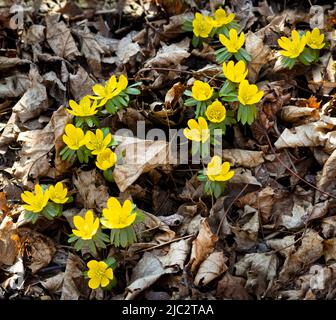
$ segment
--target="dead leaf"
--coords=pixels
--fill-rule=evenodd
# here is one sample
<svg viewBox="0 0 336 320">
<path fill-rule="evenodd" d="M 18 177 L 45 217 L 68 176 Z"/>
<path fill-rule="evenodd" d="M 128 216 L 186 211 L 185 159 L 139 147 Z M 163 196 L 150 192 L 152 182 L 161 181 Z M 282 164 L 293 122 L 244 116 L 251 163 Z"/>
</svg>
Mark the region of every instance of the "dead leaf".
<svg viewBox="0 0 336 320">
<path fill-rule="evenodd" d="M 323 252 L 326 262 L 328 263 L 332 260 L 334 263 L 336 260 L 336 238 L 332 238 L 323 241 L 323 246 L 324 250 Z"/>
<path fill-rule="evenodd" d="M 251 171 L 247 169 L 241 168 L 237 168 L 233 170 L 235 173 L 233 177 L 230 181 L 232 183 L 239 183 L 255 185 L 261 186 L 261 183 L 253 176 Z"/>
<path fill-rule="evenodd" d="M 60 14 L 50 14 L 46 16 L 46 38 L 48 43 L 56 55 L 63 58 L 70 60 L 74 59 L 77 56 L 81 55 L 77 48 L 76 44 L 72 36 L 70 31 L 67 27 L 63 21 L 59 21 Z"/>
<path fill-rule="evenodd" d="M 261 164 L 265 161 L 263 157 L 263 152 L 261 151 L 255 151 L 240 149 L 224 149 L 222 154 L 223 156 L 223 162 L 224 160 L 229 162 L 231 166 L 241 167 L 248 168 L 252 168 L 257 166 Z"/>
<path fill-rule="evenodd" d="M 95 83 L 91 78 L 87 72 L 86 73 L 85 69 L 80 66 L 79 66 L 76 74 L 72 75 L 71 73 L 70 76 L 69 80 L 70 86 L 70 91 L 74 98 L 74 100 L 79 101 L 84 96 L 88 94 L 92 94 L 92 88 Z"/>
<path fill-rule="evenodd" d="M 26 228 L 19 228 L 18 232 L 22 245 L 21 249 L 25 264 L 31 270 L 32 274 L 36 273 L 38 271 L 42 268 L 48 266 L 52 259 L 56 251 L 56 249 L 52 240 L 42 234 L 30 229 Z"/>
<path fill-rule="evenodd" d="M 2 264 L 12 266 L 18 254 L 20 246 L 19 238 L 17 232 L 16 226 L 10 217 L 6 216 L 2 221 L 0 227 L 0 265 Z"/>
<path fill-rule="evenodd" d="M 325 191 L 329 192 L 335 189 L 336 179 L 335 181 L 336 169 L 336 150 L 334 150 L 328 159 L 325 163 L 322 170 L 321 174 L 318 179 L 317 183 L 317 187 L 323 191 Z"/>
<path fill-rule="evenodd" d="M 13 98 L 20 97 L 28 90 L 31 85 L 31 81 L 29 78 L 26 74 L 16 74 L 2 79 L 0 85 L 0 98 Z"/>
<path fill-rule="evenodd" d="M 316 108 L 308 107 L 299 107 L 290 105 L 288 106 L 284 106 L 281 111 L 281 117 L 284 121 L 289 122 L 296 122 L 303 119 L 306 121 L 309 120 L 318 120 L 320 117 L 318 110 Z"/>
<path fill-rule="evenodd" d="M 65 273 L 63 272 L 61 272 L 57 274 L 56 275 L 46 279 L 46 280 L 41 281 L 41 285 L 49 292 L 55 294 L 61 293 L 63 284 L 64 277 Z"/>
<path fill-rule="evenodd" d="M 167 109 L 171 109 L 175 106 L 182 96 L 185 89 L 185 87 L 182 83 L 178 82 L 179 83 L 175 83 L 172 88 L 168 90 L 165 96 L 165 108 Z"/>
<path fill-rule="evenodd" d="M 190 241 L 186 240 L 179 240 L 181 241 L 173 242 L 170 246 L 169 252 L 166 255 L 158 257 L 162 264 L 164 268 L 169 267 L 174 268 L 177 272 L 181 270 L 183 270 L 185 262 L 189 253 L 190 247 Z"/>
<path fill-rule="evenodd" d="M 135 56 L 141 49 L 138 43 L 133 42 L 133 38 L 138 33 L 133 31 L 119 41 L 118 47 L 116 53 L 117 56 L 119 60 L 122 64 L 125 64 L 129 62 L 131 58 Z"/>
<path fill-rule="evenodd" d="M 191 266 L 191 270 L 194 274 L 199 266 L 213 251 L 215 247 L 216 242 L 218 241 L 218 237 L 214 234 L 212 232 L 208 223 L 207 219 L 204 219 L 200 226 L 199 233 L 196 239 L 192 242 L 192 246 L 191 255 L 189 263 Z"/>
<path fill-rule="evenodd" d="M 284 226 L 289 230 L 297 229 L 303 226 L 304 225 L 304 221 L 303 217 L 306 216 L 307 212 L 307 208 L 305 208 L 295 203 L 294 204 L 294 205 L 290 215 L 285 214 L 281 215 L 280 220 L 280 224 Z"/>
<path fill-rule="evenodd" d="M 224 273 L 228 268 L 225 263 L 229 259 L 222 253 L 224 252 L 213 252 L 208 256 L 206 260 L 203 261 L 200 265 L 194 281 L 195 285 L 202 286 L 204 286 L 210 283 L 210 282 L 218 277 Z"/>
<path fill-rule="evenodd" d="M 247 300 L 251 299 L 245 287 L 246 280 L 244 278 L 238 277 L 232 275 L 228 272 L 226 272 L 224 276 L 222 278 L 218 283 L 216 292 L 216 296 L 221 299 L 238 300 Z"/>
</svg>

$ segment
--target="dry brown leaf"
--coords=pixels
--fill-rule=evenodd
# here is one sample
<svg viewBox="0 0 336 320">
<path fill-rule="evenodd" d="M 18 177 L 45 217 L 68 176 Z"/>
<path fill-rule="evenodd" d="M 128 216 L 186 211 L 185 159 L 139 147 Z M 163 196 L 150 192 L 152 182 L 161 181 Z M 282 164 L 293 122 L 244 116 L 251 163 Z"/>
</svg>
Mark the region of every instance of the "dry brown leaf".
<svg viewBox="0 0 336 320">
<path fill-rule="evenodd" d="M 67 27 L 63 21 L 59 21 L 60 14 L 50 14 L 46 16 L 46 38 L 48 43 L 56 55 L 63 58 L 70 60 L 74 59 L 77 56 L 81 55 L 77 48 L 76 44 L 72 36 L 70 31 Z"/>
<path fill-rule="evenodd" d="M 331 260 L 334 262 L 336 262 L 336 238 L 331 238 L 333 239 L 328 239 L 323 241 L 323 253 L 326 261 L 328 264 Z"/>
<path fill-rule="evenodd" d="M 90 171 L 83 171 L 79 169 L 75 171 L 73 181 L 78 191 L 78 195 L 76 199 L 80 204 L 80 205 L 86 209 L 96 209 L 99 211 L 106 207 L 107 199 L 108 201 L 109 195 L 108 188 L 105 181 L 99 173 L 94 169 Z"/>
<path fill-rule="evenodd" d="M 317 185 L 317 187 L 323 191 L 325 191 L 329 192 L 334 190 L 335 189 L 336 181 L 335 177 L 336 173 L 336 150 L 334 150 L 328 159 L 325 163 L 322 170 L 321 174 L 318 178 Z"/>
<path fill-rule="evenodd" d="M 191 55 L 188 51 L 190 43 L 190 39 L 186 38 L 178 43 L 176 43 L 169 45 L 162 43 L 162 48 L 158 51 L 156 56 L 154 58 L 150 59 L 145 63 L 145 67 L 164 67 L 175 66 L 181 64 L 182 60 L 183 60 Z"/>
<path fill-rule="evenodd" d="M 234 169 L 234 171 L 235 173 L 233 177 L 230 181 L 232 183 L 239 183 L 246 184 L 257 185 L 261 187 L 261 183 L 253 176 L 251 170 L 246 169 L 242 168 L 238 168 Z"/>
<path fill-rule="evenodd" d="M 72 117 L 65 109 L 62 105 L 58 110 L 54 112 L 49 122 L 43 130 L 33 130 L 20 133 L 18 137 L 17 141 L 22 142 L 22 150 L 19 152 L 20 160 L 14 163 L 12 170 L 17 178 L 22 180 L 23 183 L 26 187 L 30 178 L 36 179 L 40 176 L 48 176 L 53 178 L 68 169 L 71 164 L 62 162 L 59 158 L 60 146 L 60 140 L 63 134 L 65 125 L 71 121 Z M 56 143 L 57 150 L 56 159 L 54 159 L 56 168 L 52 168 L 50 162 L 52 149 L 54 148 Z"/>
<path fill-rule="evenodd" d="M 21 250 L 24 252 L 22 254 L 25 262 L 25 266 L 29 267 L 29 268 L 33 274 L 40 270 L 42 268 L 48 266 L 52 259 L 56 251 L 55 245 L 51 239 L 47 237 L 42 234 L 30 229 L 26 228 L 19 228 L 18 232 L 22 246 Z"/>
<path fill-rule="evenodd" d="M 212 233 L 208 222 L 205 218 L 200 225 L 199 233 L 196 239 L 192 242 L 192 246 L 191 255 L 189 263 L 191 266 L 191 271 L 195 273 L 199 266 L 213 251 L 215 247 L 216 242 L 218 241 L 218 237 Z"/>
<path fill-rule="evenodd" d="M 0 219 L 0 221 L 2 220 L 5 215 L 9 212 L 9 208 L 7 202 L 6 193 L 4 192 L 0 192 L 0 211 L 2 211 L 2 215 Z"/>
<path fill-rule="evenodd" d="M 281 117 L 284 121 L 289 122 L 296 122 L 303 119 L 306 120 L 318 120 L 320 117 L 319 112 L 316 108 L 308 107 L 301 107 L 290 105 L 288 106 L 284 106 L 281 110 Z"/>
<path fill-rule="evenodd" d="M 322 233 L 325 238 L 327 238 L 336 237 L 336 216 L 332 216 L 330 217 L 329 217 L 322 219 L 321 223 Z"/>
<path fill-rule="evenodd" d="M 263 157 L 264 152 L 260 151 L 255 151 L 240 149 L 224 149 L 222 154 L 223 158 L 223 160 L 230 162 L 231 167 L 232 166 L 248 168 L 252 168 L 257 166 L 261 164 L 265 161 Z"/>
<path fill-rule="evenodd" d="M 165 268 L 169 267 L 173 268 L 177 272 L 181 270 L 183 270 L 185 262 L 189 253 L 190 249 L 190 241 L 186 240 L 179 240 L 181 241 L 173 242 L 170 246 L 169 252 L 166 255 L 158 257 L 161 262 L 163 267 Z"/>
<path fill-rule="evenodd" d="M 209 255 L 207 259 L 203 261 L 200 265 L 194 281 L 195 285 L 202 286 L 204 286 L 208 284 L 213 280 L 217 278 L 225 272 L 228 268 L 225 263 L 228 259 L 224 254 L 223 252 L 214 252 Z"/>
<path fill-rule="evenodd" d="M 63 272 L 61 272 L 56 275 L 46 279 L 46 280 L 41 281 L 41 285 L 49 292 L 55 294 L 60 293 L 62 290 L 63 282 L 65 273 Z"/>
<path fill-rule="evenodd" d="M 80 66 L 79 66 L 76 74 L 72 75 L 71 73 L 69 79 L 70 87 L 70 91 L 74 98 L 74 99 L 78 101 L 88 94 L 92 94 L 92 88 L 95 83 L 91 78 L 87 72 L 86 73 L 85 69 Z"/>
<path fill-rule="evenodd" d="M 277 271 L 278 260 L 275 254 L 263 253 L 253 253 L 244 255 L 235 265 L 236 275 L 241 276 L 247 277 L 246 287 L 249 293 L 252 293 L 258 297 L 260 297 L 266 292 L 268 288 L 272 283 L 275 278 Z"/>
<path fill-rule="evenodd" d="M 248 300 L 251 298 L 250 297 L 245 287 L 246 281 L 244 278 L 238 277 L 232 275 L 228 272 L 226 272 L 222 279 L 218 282 L 216 293 L 216 296 L 221 299 L 238 300 Z"/>
<path fill-rule="evenodd" d="M 280 218 L 280 224 L 287 228 L 289 230 L 297 229 L 303 226 L 305 221 L 304 222 L 304 218 L 307 214 L 307 210 L 311 210 L 311 206 L 307 208 L 305 208 L 295 203 L 294 204 L 294 205 L 291 212 L 291 215 L 283 214 Z"/>
<path fill-rule="evenodd" d="M 16 74 L 2 79 L 0 85 L 0 98 L 8 98 L 21 97 L 28 89 L 31 85 L 31 82 L 29 78 L 26 74 Z"/>
<path fill-rule="evenodd" d="M 125 139 L 122 137 L 114 136 L 114 139 L 124 141 L 115 149 L 119 160 L 123 162 L 121 164 L 117 163 L 114 170 L 113 174 L 115 181 L 121 192 L 125 191 L 127 188 L 135 182 L 142 173 L 147 172 L 153 169 L 157 166 L 166 164 L 168 159 L 169 151 L 167 142 L 162 140 L 155 141 L 153 140 L 143 140 L 135 138 L 129 138 Z"/>
<path fill-rule="evenodd" d="M 180 82 L 173 84 L 173 87 L 168 90 L 165 96 L 165 108 L 168 109 L 174 108 L 174 107 L 178 101 L 179 101 L 182 96 L 185 89 L 185 86 Z"/>
<path fill-rule="evenodd" d="M 84 272 L 87 268 L 82 260 L 76 255 L 69 253 L 65 270 L 63 282 L 61 300 L 78 300 L 81 298 L 87 298 L 89 294 L 89 290 L 87 283 L 84 279 Z"/>
<path fill-rule="evenodd" d="M 1 56 L 0 59 L 0 70 L 2 71 L 6 69 L 8 69 L 19 66 L 19 65 L 30 64 L 31 64 L 31 61 L 29 60 L 17 58 L 10 58 L 3 56 Z"/>
<path fill-rule="evenodd" d="M 120 63 L 124 64 L 128 63 L 131 59 L 133 57 L 138 53 L 141 49 L 138 43 L 133 42 L 133 38 L 138 33 L 133 31 L 127 35 L 119 41 L 118 47 L 116 53 L 117 56 L 120 62 Z"/>
<path fill-rule="evenodd" d="M 17 234 L 17 230 L 15 225 L 10 217 L 6 216 L 2 221 L 0 227 L 0 265 L 2 264 L 12 266 L 18 254 L 20 246 L 19 238 Z"/>
</svg>

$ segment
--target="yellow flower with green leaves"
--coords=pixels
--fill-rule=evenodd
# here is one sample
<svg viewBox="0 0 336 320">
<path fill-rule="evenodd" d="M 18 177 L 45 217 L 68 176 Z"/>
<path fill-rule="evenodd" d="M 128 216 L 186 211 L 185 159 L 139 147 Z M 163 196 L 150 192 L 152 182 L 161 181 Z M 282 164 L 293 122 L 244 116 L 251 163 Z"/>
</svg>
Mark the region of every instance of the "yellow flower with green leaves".
<svg viewBox="0 0 336 320">
<path fill-rule="evenodd" d="M 253 84 L 249 84 L 248 80 L 244 80 L 239 84 L 238 93 L 238 99 L 240 103 L 246 106 L 249 105 L 253 105 L 259 102 L 263 96 L 264 95 L 264 91 L 260 90 L 260 92 L 257 86 Z"/>
<path fill-rule="evenodd" d="M 235 83 L 239 83 L 245 79 L 248 73 L 248 71 L 245 62 L 241 60 L 236 63 L 236 64 L 232 60 L 227 63 L 224 62 L 222 66 L 224 76 L 229 80 Z"/>
<path fill-rule="evenodd" d="M 65 133 L 62 138 L 63 138 L 64 143 L 68 146 L 69 149 L 73 150 L 77 150 L 86 144 L 87 140 L 86 136 L 81 128 L 78 128 L 71 124 L 67 124 L 65 128 Z"/>
<path fill-rule="evenodd" d="M 99 104 L 98 105 L 99 107 L 104 105 L 108 102 L 107 101 L 119 95 L 122 91 L 126 89 L 128 85 L 128 80 L 126 76 L 122 75 L 121 74 L 118 81 L 115 75 L 114 75 L 110 77 L 110 79 L 106 82 L 105 86 L 98 84 L 94 85 L 92 89 L 96 96 L 91 96 L 91 98 L 96 100 L 100 100 Z"/>
<path fill-rule="evenodd" d="M 188 127 L 190 128 L 185 128 L 183 132 L 187 139 L 194 141 L 205 143 L 210 137 L 210 131 L 209 131 L 207 122 L 204 117 L 198 117 L 198 122 L 194 119 L 192 119 L 188 120 Z"/>
<path fill-rule="evenodd" d="M 235 17 L 235 14 L 233 13 L 229 13 L 231 14 L 227 15 L 225 10 L 221 8 L 220 8 L 215 11 L 215 18 L 213 22 L 214 27 L 216 27 L 217 28 L 230 23 L 231 22 L 232 22 Z"/>
<path fill-rule="evenodd" d="M 116 154 L 110 149 L 108 149 L 110 148 L 106 149 L 102 152 L 97 155 L 96 164 L 96 165 L 99 169 L 103 171 L 107 170 L 115 165 L 117 158 Z"/>
<path fill-rule="evenodd" d="M 66 187 L 65 189 L 63 185 L 61 182 L 57 182 L 55 186 L 51 186 L 48 188 L 50 200 L 54 202 L 54 203 L 63 204 L 67 202 L 69 198 L 67 196 L 68 190 Z"/>
<path fill-rule="evenodd" d="M 211 122 L 215 123 L 219 123 L 226 119 L 226 109 L 222 103 L 220 101 L 216 100 L 212 103 L 212 104 L 207 107 L 205 114 L 208 120 Z"/>
<path fill-rule="evenodd" d="M 109 132 L 104 138 L 104 134 L 101 129 L 97 129 L 95 133 L 91 132 L 92 131 L 87 131 L 86 136 L 87 141 L 86 142 L 86 147 L 90 150 L 93 155 L 97 155 L 104 151 L 112 141 L 112 136 Z"/>
<path fill-rule="evenodd" d="M 74 235 L 84 240 L 89 240 L 93 238 L 96 234 L 99 228 L 100 223 L 99 222 L 99 218 L 94 218 L 94 216 L 92 210 L 88 210 L 86 213 L 84 218 L 78 215 L 74 216 L 73 220 L 74 226 L 78 229 L 73 229 L 72 231 Z"/>
<path fill-rule="evenodd" d="M 192 96 L 195 100 L 199 101 L 203 101 L 207 100 L 211 98 L 213 94 L 213 89 L 208 83 L 198 80 L 196 80 L 193 85 L 192 88 Z"/>
<path fill-rule="evenodd" d="M 69 107 L 70 105 L 71 109 L 67 109 L 68 112 L 73 115 L 79 117 L 89 117 L 94 115 L 98 112 L 97 107 L 98 109 L 97 102 L 93 100 L 92 104 L 89 96 L 84 96 L 80 101 L 78 105 L 74 100 L 70 100 L 69 103 Z"/>
<path fill-rule="evenodd" d="M 33 193 L 29 191 L 26 191 L 21 194 L 21 199 L 27 204 L 23 205 L 24 209 L 31 212 L 38 213 L 42 211 L 46 206 L 49 200 L 49 191 L 43 191 L 42 187 L 38 184 L 36 184 L 34 190 L 35 192 Z"/>
<path fill-rule="evenodd" d="M 214 181 L 223 182 L 231 179 L 234 175 L 234 171 L 230 170 L 230 166 L 229 162 L 226 162 L 222 163 L 222 159 L 218 156 L 214 156 L 208 164 L 206 170 L 206 174 L 207 176 L 210 181 Z"/>
<path fill-rule="evenodd" d="M 211 32 L 213 27 L 213 20 L 211 17 L 207 16 L 203 16 L 202 14 L 198 13 L 196 13 L 192 23 L 193 28 L 193 32 L 196 37 L 207 38 Z"/>
<path fill-rule="evenodd" d="M 110 282 L 114 277 L 113 270 L 104 261 L 90 260 L 87 264 L 88 270 L 87 274 L 89 278 L 90 279 L 88 284 L 91 289 L 96 289 L 100 287 L 104 287 L 108 286 Z"/>
<path fill-rule="evenodd" d="M 133 203 L 129 200 L 125 201 L 122 206 L 118 200 L 114 197 L 110 197 L 107 202 L 107 208 L 103 208 L 103 216 L 101 219 L 101 224 L 109 229 L 122 229 L 131 226 L 134 222 L 136 218 L 136 212 L 132 213 L 133 211 Z"/>
<path fill-rule="evenodd" d="M 283 56 L 293 59 L 297 58 L 303 51 L 307 42 L 307 38 L 306 35 L 300 36 L 297 30 L 292 30 L 291 35 L 291 41 L 290 39 L 286 37 L 281 37 L 278 41 L 278 45 L 284 50 L 280 50 L 280 54 Z"/>
<path fill-rule="evenodd" d="M 321 49 L 325 46 L 324 39 L 324 34 L 321 34 L 320 30 L 317 28 L 315 28 L 311 31 L 313 32 L 307 31 L 305 35 L 306 37 L 307 44 L 310 48 L 315 49 Z"/>
<path fill-rule="evenodd" d="M 236 30 L 232 28 L 229 32 L 229 38 L 222 34 L 219 35 L 219 39 L 222 44 L 227 50 L 228 52 L 233 53 L 237 53 L 241 48 L 244 44 L 245 40 L 245 36 L 244 32 L 241 32 L 239 36 L 239 38 Z"/>
</svg>

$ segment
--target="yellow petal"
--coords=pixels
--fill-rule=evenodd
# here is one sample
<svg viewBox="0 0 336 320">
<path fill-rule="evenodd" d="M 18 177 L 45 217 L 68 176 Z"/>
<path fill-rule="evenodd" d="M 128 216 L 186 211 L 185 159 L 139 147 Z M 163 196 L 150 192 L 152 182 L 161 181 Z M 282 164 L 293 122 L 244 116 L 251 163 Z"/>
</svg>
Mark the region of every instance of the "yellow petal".
<svg viewBox="0 0 336 320">
<path fill-rule="evenodd" d="M 98 278 L 94 278 L 90 279 L 88 284 L 91 289 L 97 289 L 100 285 L 100 279 Z"/>
</svg>

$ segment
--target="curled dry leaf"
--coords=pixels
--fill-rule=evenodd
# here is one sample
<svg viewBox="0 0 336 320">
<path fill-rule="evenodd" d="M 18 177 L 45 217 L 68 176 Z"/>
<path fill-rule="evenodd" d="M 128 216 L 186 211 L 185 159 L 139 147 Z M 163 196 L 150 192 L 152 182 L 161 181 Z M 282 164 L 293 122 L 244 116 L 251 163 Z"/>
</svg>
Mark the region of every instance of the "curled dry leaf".
<svg viewBox="0 0 336 320">
<path fill-rule="evenodd" d="M 317 185 L 318 188 L 324 191 L 331 192 L 335 189 L 336 179 L 335 181 L 336 169 L 336 150 L 334 150 L 328 159 L 325 163 L 322 170 L 320 177 L 318 178 Z"/>
<path fill-rule="evenodd" d="M 308 207 L 307 209 L 295 203 L 293 207 L 290 215 L 285 214 L 281 215 L 280 220 L 280 224 L 287 228 L 289 230 L 297 229 L 303 226 L 305 221 L 304 222 L 304 217 L 306 216 Z"/>
<path fill-rule="evenodd" d="M 56 55 L 63 58 L 70 60 L 74 59 L 77 56 L 81 55 L 77 48 L 76 44 L 72 36 L 70 31 L 67 27 L 63 21 L 59 21 L 60 14 L 50 14 L 46 16 L 46 38 L 48 43 Z"/>
<path fill-rule="evenodd" d="M 232 183 L 238 183 L 256 185 L 261 186 L 261 184 L 252 174 L 251 170 L 246 169 L 242 168 L 237 168 L 233 170 L 235 173 L 233 177 L 230 181 Z"/>
<path fill-rule="evenodd" d="M 332 238 L 323 241 L 323 254 L 327 263 L 331 261 L 336 261 L 336 238 Z"/>
<path fill-rule="evenodd" d="M 63 272 L 61 272 L 56 275 L 41 281 L 41 285 L 49 292 L 55 294 L 61 293 L 63 284 L 64 277 L 65 273 Z"/>
<path fill-rule="evenodd" d="M 326 238 L 336 237 L 336 216 L 332 216 L 330 217 L 329 217 L 322 219 L 321 223 L 322 233 L 325 239 Z"/>
<path fill-rule="evenodd" d="M 15 225 L 10 217 L 6 216 L 2 221 L 0 227 L 0 265 L 4 264 L 4 265 L 12 266 L 18 254 L 20 246 L 19 238 L 17 234 L 17 230 Z"/>
<path fill-rule="evenodd" d="M 214 234 L 212 232 L 208 223 L 207 219 L 204 219 L 200 226 L 199 234 L 196 239 L 192 242 L 192 246 L 191 255 L 189 263 L 191 266 L 191 271 L 195 273 L 199 266 L 213 251 L 215 247 L 216 242 L 218 241 L 218 237 Z"/>
<path fill-rule="evenodd" d="M 166 45 L 162 42 L 162 48 L 158 51 L 156 56 L 154 58 L 150 59 L 145 63 L 145 67 L 164 67 L 175 66 L 181 64 L 182 60 L 183 60 L 191 55 L 188 51 L 190 43 L 190 39 L 186 38 L 185 39 L 176 44 Z"/>
<path fill-rule="evenodd" d="M 132 183 L 136 181 L 141 174 L 155 168 L 155 167 L 169 163 L 168 161 L 169 151 L 167 142 L 165 141 L 144 140 L 135 138 L 128 138 L 124 139 L 123 137 L 114 136 L 114 139 L 124 141 L 115 149 L 119 160 L 115 167 L 113 174 L 115 181 L 121 192 L 125 191 Z M 119 164 L 120 160 L 123 163 Z"/>
<path fill-rule="evenodd" d="M 75 100 L 79 101 L 84 96 L 88 94 L 92 94 L 92 88 L 95 83 L 90 76 L 85 70 L 85 69 L 80 66 L 79 66 L 76 74 L 70 74 L 69 81 L 70 87 L 70 91 L 73 96 Z"/>
<path fill-rule="evenodd" d="M 223 150 L 223 160 L 230 162 L 231 167 L 232 166 L 248 168 L 252 168 L 257 166 L 261 164 L 265 161 L 263 157 L 263 152 L 261 151 L 254 151 L 239 149 L 227 149 Z"/>
<path fill-rule="evenodd" d="M 236 275 L 243 276 L 247 277 L 246 287 L 250 293 L 254 293 L 257 297 L 261 297 L 267 290 L 269 286 L 271 286 L 274 279 L 276 275 L 278 260 L 275 254 L 263 253 L 250 253 L 252 254 L 247 254 L 235 264 Z"/>
<path fill-rule="evenodd" d="M 172 88 L 168 90 L 165 96 L 165 108 L 168 109 L 174 108 L 174 107 L 180 99 L 182 96 L 185 89 L 185 86 L 180 82 L 176 83 L 175 83 Z"/>
<path fill-rule="evenodd" d="M 89 289 L 87 283 L 84 279 L 84 273 L 87 269 L 83 261 L 76 255 L 69 253 L 68 257 L 65 271 L 63 281 L 61 300 L 77 300 L 81 298 L 87 298 L 89 294 Z"/>
<path fill-rule="evenodd" d="M 106 185 L 105 181 L 99 173 L 94 169 L 90 171 L 83 171 L 79 169 L 75 171 L 73 181 L 78 191 L 78 197 L 76 199 L 84 208 L 89 209 L 96 209 L 99 211 L 106 207 L 106 204 L 109 197 L 108 187 Z"/>
<path fill-rule="evenodd" d="M 42 234 L 30 229 L 26 228 L 19 228 L 18 232 L 22 246 L 21 250 L 23 251 L 22 253 L 26 266 L 30 269 L 33 274 L 40 270 L 42 268 L 48 266 L 52 259 L 56 251 L 55 245 L 51 239 L 47 237 Z"/>
<path fill-rule="evenodd" d="M 15 74 L 15 75 L 7 77 L 2 79 L 0 85 L 0 98 L 11 98 L 20 97 L 28 90 L 31 85 L 31 82 L 29 78 L 26 74 Z"/>
<path fill-rule="evenodd" d="M 141 49 L 138 43 L 133 42 L 132 38 L 135 36 L 136 32 L 131 32 L 126 36 L 119 41 L 118 47 L 116 53 L 117 56 L 120 62 L 120 63 L 125 64 L 129 62 L 131 58 L 137 54 Z"/>
<path fill-rule="evenodd" d="M 225 263 L 228 259 L 224 254 L 223 252 L 214 252 L 209 255 L 207 259 L 203 261 L 200 265 L 194 281 L 195 285 L 196 285 L 200 286 L 209 284 L 211 281 L 217 278 L 225 272 L 228 268 Z"/>
<path fill-rule="evenodd" d="M 320 117 L 319 112 L 316 108 L 306 107 L 301 107 L 290 105 L 288 106 L 284 106 L 281 110 L 281 119 L 287 122 L 296 122 L 303 119 L 308 120 L 318 120 Z"/>
</svg>

